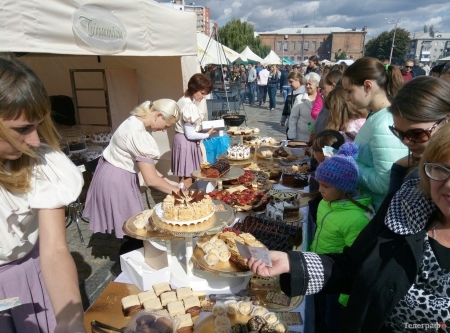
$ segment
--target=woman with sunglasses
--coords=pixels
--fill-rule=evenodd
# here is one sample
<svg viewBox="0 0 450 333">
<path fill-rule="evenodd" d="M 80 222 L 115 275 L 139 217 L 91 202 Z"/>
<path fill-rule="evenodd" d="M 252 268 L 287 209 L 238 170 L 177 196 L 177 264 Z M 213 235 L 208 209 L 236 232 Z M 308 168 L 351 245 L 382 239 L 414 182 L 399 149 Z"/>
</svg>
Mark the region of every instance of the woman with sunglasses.
<svg viewBox="0 0 450 333">
<path fill-rule="evenodd" d="M 413 80 L 409 81 L 398 93 L 389 109 L 393 117 L 394 126 L 388 126 L 392 133 L 409 149 L 409 154 L 392 164 L 389 192 L 394 192 L 398 190 L 405 181 L 419 177 L 419 172 L 417 168 L 419 161 L 430 138 L 436 131 L 440 124 L 447 122 L 447 118 L 450 113 L 450 84 L 437 78 L 428 76 L 419 76 Z"/>
<path fill-rule="evenodd" d="M 288 296 L 309 295 L 323 291 L 329 293 L 349 293 L 350 297 L 343 318 L 341 332 L 438 332 L 446 332 L 445 328 L 450 326 L 450 180 L 450 124 L 443 124 L 430 139 L 419 164 L 420 178 L 406 182 L 396 194 L 392 193 L 388 194 L 375 217 L 358 236 L 350 247 L 346 247 L 341 254 L 320 254 L 293 251 L 287 252 L 270 251 L 272 267 L 265 266 L 260 260 L 256 261 L 252 258 L 247 262 L 252 272 L 264 277 L 279 275 L 281 288 Z"/>
</svg>

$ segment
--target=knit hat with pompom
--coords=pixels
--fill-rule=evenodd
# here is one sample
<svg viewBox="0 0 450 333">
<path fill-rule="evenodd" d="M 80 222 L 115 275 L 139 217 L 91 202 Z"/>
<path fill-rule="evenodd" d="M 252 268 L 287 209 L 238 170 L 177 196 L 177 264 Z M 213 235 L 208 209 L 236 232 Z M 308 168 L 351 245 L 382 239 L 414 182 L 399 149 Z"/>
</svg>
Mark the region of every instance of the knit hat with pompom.
<svg viewBox="0 0 450 333">
<path fill-rule="evenodd" d="M 337 155 L 326 158 L 318 167 L 316 171 L 315 177 L 317 181 L 322 181 L 345 192 L 350 193 L 354 191 L 357 187 L 359 171 L 355 160 L 358 155 L 358 147 L 353 143 L 345 143 L 340 148 Z"/>
</svg>

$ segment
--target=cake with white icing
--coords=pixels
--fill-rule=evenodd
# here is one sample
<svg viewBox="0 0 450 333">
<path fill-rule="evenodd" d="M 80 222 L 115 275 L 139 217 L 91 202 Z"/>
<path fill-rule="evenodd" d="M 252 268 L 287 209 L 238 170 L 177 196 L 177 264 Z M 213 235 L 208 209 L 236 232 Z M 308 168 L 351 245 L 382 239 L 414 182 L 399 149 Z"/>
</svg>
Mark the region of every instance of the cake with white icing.
<svg viewBox="0 0 450 333">
<path fill-rule="evenodd" d="M 267 217 L 276 221 L 282 221 L 290 219 L 298 219 L 300 215 L 299 212 L 300 205 L 299 204 L 298 196 L 287 200 L 280 200 L 272 197 L 266 207 L 266 215 Z"/>
<path fill-rule="evenodd" d="M 246 145 L 237 144 L 229 147 L 227 151 L 227 158 L 231 160 L 245 160 L 250 158 L 250 147 Z"/>
</svg>

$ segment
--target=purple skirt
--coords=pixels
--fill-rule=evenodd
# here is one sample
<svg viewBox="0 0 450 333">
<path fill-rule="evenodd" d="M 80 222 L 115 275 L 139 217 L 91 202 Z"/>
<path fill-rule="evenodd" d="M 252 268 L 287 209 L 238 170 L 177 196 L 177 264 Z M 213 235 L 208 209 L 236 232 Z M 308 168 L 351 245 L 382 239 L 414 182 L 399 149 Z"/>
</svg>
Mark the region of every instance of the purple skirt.
<svg viewBox="0 0 450 333">
<path fill-rule="evenodd" d="M 174 175 L 181 177 L 191 177 L 192 172 L 196 170 L 200 169 L 200 164 L 202 160 L 202 156 L 199 144 L 201 141 L 191 141 L 187 139 L 183 133 L 176 133 L 174 139 L 172 147 L 172 171 Z"/>
<path fill-rule="evenodd" d="M 53 333 L 56 326 L 56 321 L 53 310 L 42 276 L 39 257 L 39 240 L 33 248 L 31 252 L 21 259 L 0 266 L 0 299 L 19 297 L 22 304 L 9 310 L 2 312 L 0 319 L 0 332 L 5 333 L 18 333 L 22 332 L 33 333 L 45 333 L 49 332 Z"/>
<path fill-rule="evenodd" d="M 133 215 L 140 213 L 144 210 L 139 184 L 138 175 L 114 166 L 101 157 L 88 190 L 83 216 L 89 219 L 89 227 L 93 232 L 110 233 L 114 231 L 116 238 L 123 238 L 124 234 L 122 230 L 123 224 Z"/>
</svg>

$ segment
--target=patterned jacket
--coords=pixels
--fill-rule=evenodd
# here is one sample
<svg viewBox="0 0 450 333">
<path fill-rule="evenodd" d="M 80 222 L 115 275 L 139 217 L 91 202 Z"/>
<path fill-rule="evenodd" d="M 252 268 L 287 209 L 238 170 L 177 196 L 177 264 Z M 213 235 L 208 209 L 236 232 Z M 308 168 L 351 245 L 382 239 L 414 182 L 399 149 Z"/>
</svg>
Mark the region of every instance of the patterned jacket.
<svg viewBox="0 0 450 333">
<path fill-rule="evenodd" d="M 423 256 L 426 225 L 435 212 L 436 207 L 430 199 L 426 199 L 416 188 L 419 180 L 412 180 L 405 183 L 396 195 L 389 194 L 372 220 L 356 239 L 351 247 L 346 247 L 342 254 L 319 255 L 311 252 L 288 252 L 291 273 L 281 275 L 281 287 L 286 294 L 292 296 L 314 294 L 321 290 L 332 293 L 344 293 L 350 296 L 341 330 L 346 333 L 359 332 L 380 332 L 393 309 L 407 293 L 418 275 Z"/>
</svg>

